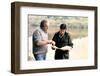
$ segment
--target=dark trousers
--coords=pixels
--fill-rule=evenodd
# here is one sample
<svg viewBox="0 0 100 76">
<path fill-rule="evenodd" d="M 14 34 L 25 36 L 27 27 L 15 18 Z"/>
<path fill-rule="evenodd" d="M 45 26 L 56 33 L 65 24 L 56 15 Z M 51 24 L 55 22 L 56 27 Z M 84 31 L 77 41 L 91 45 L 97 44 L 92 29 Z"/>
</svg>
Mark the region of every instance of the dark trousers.
<svg viewBox="0 0 100 76">
<path fill-rule="evenodd" d="M 64 51 L 60 50 L 56 50 L 55 55 L 55 60 L 64 59 L 69 59 L 69 51 L 68 50 Z"/>
</svg>

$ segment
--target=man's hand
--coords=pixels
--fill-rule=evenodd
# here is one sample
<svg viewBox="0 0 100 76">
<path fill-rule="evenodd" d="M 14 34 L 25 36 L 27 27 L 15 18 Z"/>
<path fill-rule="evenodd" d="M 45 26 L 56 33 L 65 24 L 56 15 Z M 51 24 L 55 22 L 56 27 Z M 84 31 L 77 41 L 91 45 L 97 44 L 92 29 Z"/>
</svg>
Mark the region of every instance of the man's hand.
<svg viewBox="0 0 100 76">
<path fill-rule="evenodd" d="M 55 46 L 51 46 L 52 50 L 56 50 L 58 48 Z"/>
<path fill-rule="evenodd" d="M 54 47 L 55 43 L 55 42 L 51 40 L 50 41 L 49 39 L 48 44 L 52 44 Z"/>
<path fill-rule="evenodd" d="M 53 41 L 50 43 L 54 46 L 55 46 L 55 42 Z"/>
<path fill-rule="evenodd" d="M 58 49 L 63 51 L 70 50 L 73 48 L 69 46 L 67 46 L 60 48 L 59 48 L 55 46 L 50 47 L 54 50 Z"/>
</svg>

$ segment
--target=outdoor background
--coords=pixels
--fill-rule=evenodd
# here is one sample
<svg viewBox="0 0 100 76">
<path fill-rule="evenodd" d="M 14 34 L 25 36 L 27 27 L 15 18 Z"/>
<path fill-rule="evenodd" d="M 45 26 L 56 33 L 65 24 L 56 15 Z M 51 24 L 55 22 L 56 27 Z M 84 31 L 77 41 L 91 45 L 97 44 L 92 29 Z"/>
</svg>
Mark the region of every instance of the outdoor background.
<svg viewBox="0 0 100 76">
<path fill-rule="evenodd" d="M 34 60 L 34 57 L 32 53 L 32 35 L 33 33 L 36 29 L 37 28 L 39 27 L 41 21 L 44 19 L 48 20 L 50 24 L 48 30 L 48 39 L 51 40 L 55 32 L 59 31 L 59 28 L 60 24 L 65 23 L 67 26 L 67 30 L 65 31 L 69 32 L 70 35 L 72 39 L 72 41 L 74 45 L 73 49 L 70 51 L 70 59 L 87 59 L 88 47 L 87 49 L 88 45 L 87 46 L 88 42 L 87 44 L 88 32 L 88 17 L 74 16 L 53 16 L 49 15 L 47 16 L 37 15 L 29 14 L 28 17 L 28 27 L 29 25 L 28 30 L 29 45 L 28 52 L 28 60 Z M 50 45 L 48 45 L 48 47 L 47 60 L 54 60 L 54 53 L 55 51 L 51 49 Z"/>
</svg>

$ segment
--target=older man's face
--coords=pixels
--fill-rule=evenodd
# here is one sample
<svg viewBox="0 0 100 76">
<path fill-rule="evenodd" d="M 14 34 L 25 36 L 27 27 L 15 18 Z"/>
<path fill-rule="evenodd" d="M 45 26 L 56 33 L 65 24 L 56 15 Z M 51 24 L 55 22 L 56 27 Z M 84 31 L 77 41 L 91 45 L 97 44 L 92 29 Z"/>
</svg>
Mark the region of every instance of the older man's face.
<svg viewBox="0 0 100 76">
<path fill-rule="evenodd" d="M 44 27 L 42 28 L 44 32 L 47 32 L 49 24 L 49 22 L 45 22 L 44 25 Z"/>
</svg>

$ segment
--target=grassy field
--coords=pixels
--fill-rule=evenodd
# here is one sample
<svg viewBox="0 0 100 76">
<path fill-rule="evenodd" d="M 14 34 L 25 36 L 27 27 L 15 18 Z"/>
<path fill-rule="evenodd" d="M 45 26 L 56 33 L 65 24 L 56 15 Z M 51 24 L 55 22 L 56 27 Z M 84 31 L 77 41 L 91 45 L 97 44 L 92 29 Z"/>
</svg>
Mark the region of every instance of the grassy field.
<svg viewBox="0 0 100 76">
<path fill-rule="evenodd" d="M 82 17 L 78 16 L 80 17 L 68 16 L 40 16 L 28 15 L 28 23 L 29 29 L 27 30 L 29 30 L 28 34 L 29 32 L 29 37 L 32 36 L 33 33 L 36 28 L 39 27 L 41 20 L 46 19 L 49 21 L 50 25 L 49 26 L 48 33 L 49 39 L 53 39 L 52 38 L 55 32 L 57 32 L 59 29 L 59 27 L 61 23 L 65 23 L 67 26 L 67 30 L 65 31 L 68 31 L 71 35 L 71 37 L 72 39 L 84 37 L 88 35 L 88 18 L 86 17 Z"/>
</svg>

